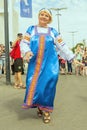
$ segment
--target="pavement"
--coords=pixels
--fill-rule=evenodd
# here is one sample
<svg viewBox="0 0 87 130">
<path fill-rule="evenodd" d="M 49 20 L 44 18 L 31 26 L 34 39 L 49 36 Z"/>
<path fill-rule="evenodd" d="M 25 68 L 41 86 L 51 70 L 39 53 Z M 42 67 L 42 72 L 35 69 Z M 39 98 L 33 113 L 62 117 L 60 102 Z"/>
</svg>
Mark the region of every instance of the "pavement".
<svg viewBox="0 0 87 130">
<path fill-rule="evenodd" d="M 32 109 L 24 110 L 20 107 L 23 103 L 25 91 L 25 89 L 14 89 L 12 85 L 6 85 L 6 79 L 5 75 L 1 78 L 0 79 L 0 130 L 87 130 L 87 76 L 82 77 L 84 76 L 66 75 L 60 75 L 59 77 L 59 81 L 57 85 L 55 100 L 54 105 L 54 110 L 52 114 L 51 115 L 51 122 L 48 124 L 44 124 L 42 118 L 39 118 L 37 115 L 37 109 Z M 14 80 L 14 78 L 12 75 L 11 77 L 11 81 L 13 84 Z M 23 75 L 23 79 L 25 83 L 25 75 Z"/>
</svg>

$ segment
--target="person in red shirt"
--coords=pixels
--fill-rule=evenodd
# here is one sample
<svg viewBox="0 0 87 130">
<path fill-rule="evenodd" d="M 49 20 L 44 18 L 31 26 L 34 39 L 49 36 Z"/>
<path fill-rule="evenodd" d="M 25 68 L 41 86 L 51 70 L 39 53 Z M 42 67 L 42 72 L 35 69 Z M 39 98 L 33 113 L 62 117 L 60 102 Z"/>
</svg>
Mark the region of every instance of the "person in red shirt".
<svg viewBox="0 0 87 130">
<path fill-rule="evenodd" d="M 66 71 L 65 73 L 66 69 L 66 59 L 65 61 L 62 57 L 61 59 L 61 74 L 64 74 L 65 75 Z"/>
<path fill-rule="evenodd" d="M 13 49 L 11 53 L 10 52 L 10 56 L 14 59 L 14 68 L 15 76 L 14 74 L 15 78 L 15 83 L 14 87 L 17 88 L 25 88 L 24 84 L 23 86 L 22 75 L 23 63 L 23 59 L 21 55 L 20 47 L 20 43 L 23 37 L 22 33 L 18 33 L 17 35 L 17 39 L 13 42 L 12 47 Z"/>
</svg>

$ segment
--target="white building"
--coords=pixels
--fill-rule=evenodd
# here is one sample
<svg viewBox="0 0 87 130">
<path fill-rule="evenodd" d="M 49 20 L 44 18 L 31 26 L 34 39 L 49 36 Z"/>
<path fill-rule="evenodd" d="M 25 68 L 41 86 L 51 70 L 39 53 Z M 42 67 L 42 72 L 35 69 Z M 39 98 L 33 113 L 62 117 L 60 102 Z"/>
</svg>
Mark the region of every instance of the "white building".
<svg viewBox="0 0 87 130">
<path fill-rule="evenodd" d="M 19 29 L 18 20 L 18 13 L 15 9 L 14 7 L 15 3 L 15 0 L 8 0 L 8 20 L 9 26 L 8 24 L 9 28 L 9 41 L 13 41 L 16 37 L 16 33 L 17 34 Z M 4 0 L 0 0 L 0 44 L 5 44 L 5 40 L 4 31 L 5 31 L 4 26 Z"/>
</svg>

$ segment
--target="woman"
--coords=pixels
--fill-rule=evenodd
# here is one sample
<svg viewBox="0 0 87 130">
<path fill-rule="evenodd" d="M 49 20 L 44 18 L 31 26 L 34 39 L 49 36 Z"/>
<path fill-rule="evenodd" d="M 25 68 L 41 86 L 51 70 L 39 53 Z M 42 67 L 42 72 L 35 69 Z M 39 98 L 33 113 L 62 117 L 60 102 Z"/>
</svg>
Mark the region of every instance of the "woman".
<svg viewBox="0 0 87 130">
<path fill-rule="evenodd" d="M 30 26 L 27 30 L 22 41 L 20 45 L 21 47 L 21 51 L 25 58 L 29 63 L 28 68 L 26 80 L 26 92 L 23 106 L 22 107 L 26 109 L 29 108 L 37 107 L 38 109 L 38 116 L 43 116 L 43 119 L 44 123 L 49 123 L 51 118 L 50 117 L 50 112 L 52 112 L 53 111 L 55 94 L 56 90 L 56 85 L 58 80 L 59 70 L 58 56 L 56 50 L 57 47 L 57 49 L 59 54 L 63 57 L 70 61 L 71 60 L 75 57 L 74 56 L 72 52 L 71 52 L 63 41 L 61 37 L 57 31 L 54 28 L 48 27 L 48 24 L 51 23 L 52 19 L 52 15 L 50 11 L 50 10 L 44 8 L 39 11 L 38 18 L 39 21 L 37 25 L 33 26 Z M 55 47 L 56 44 L 56 48 Z"/>
<path fill-rule="evenodd" d="M 76 59 L 78 61 L 81 63 L 82 63 L 82 59 L 83 53 L 80 45 L 77 45 L 77 47 L 75 51 Z M 81 75 L 82 71 L 82 65 L 78 64 L 76 64 L 75 67 L 75 72 L 77 76 L 80 75 Z"/>
</svg>

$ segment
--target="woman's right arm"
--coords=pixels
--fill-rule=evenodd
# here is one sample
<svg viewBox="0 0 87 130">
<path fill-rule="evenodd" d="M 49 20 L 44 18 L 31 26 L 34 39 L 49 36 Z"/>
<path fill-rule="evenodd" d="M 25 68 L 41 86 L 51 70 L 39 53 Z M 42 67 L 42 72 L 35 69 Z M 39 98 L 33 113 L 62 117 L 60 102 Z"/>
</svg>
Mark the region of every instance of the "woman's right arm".
<svg viewBox="0 0 87 130">
<path fill-rule="evenodd" d="M 29 27 L 24 36 L 20 44 L 20 47 L 21 53 L 25 60 L 29 61 L 29 60 L 33 55 L 33 54 L 30 48 L 30 43 L 31 35 L 33 28 L 31 27 L 33 26 Z"/>
<path fill-rule="evenodd" d="M 30 46 L 30 38 L 29 34 L 26 33 L 20 43 L 20 47 L 22 55 L 25 55 L 27 53 L 25 52 L 31 51 Z"/>
<path fill-rule="evenodd" d="M 30 46 L 30 40 L 32 36 L 34 28 L 34 26 L 30 26 L 27 30 L 20 44 L 20 48 L 23 55 L 24 55 L 28 52 L 31 51 Z"/>
<path fill-rule="evenodd" d="M 28 63 L 30 59 L 33 55 L 33 54 L 30 48 L 30 38 L 29 34 L 25 34 L 23 39 L 22 40 L 20 44 L 20 47 L 21 53 L 24 58 L 24 61 L 25 59 Z"/>
</svg>

